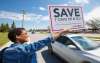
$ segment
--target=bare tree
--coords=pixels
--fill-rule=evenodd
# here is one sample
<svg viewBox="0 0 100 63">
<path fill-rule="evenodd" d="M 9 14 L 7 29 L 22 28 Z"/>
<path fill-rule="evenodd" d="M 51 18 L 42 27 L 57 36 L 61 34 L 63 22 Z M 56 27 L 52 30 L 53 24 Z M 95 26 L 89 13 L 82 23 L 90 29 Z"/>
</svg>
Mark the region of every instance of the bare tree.
<svg viewBox="0 0 100 63">
<path fill-rule="evenodd" d="M 92 19 L 94 20 L 90 20 L 90 21 L 86 23 L 91 29 L 93 32 L 97 32 L 100 28 L 100 20 L 98 19 Z"/>
</svg>

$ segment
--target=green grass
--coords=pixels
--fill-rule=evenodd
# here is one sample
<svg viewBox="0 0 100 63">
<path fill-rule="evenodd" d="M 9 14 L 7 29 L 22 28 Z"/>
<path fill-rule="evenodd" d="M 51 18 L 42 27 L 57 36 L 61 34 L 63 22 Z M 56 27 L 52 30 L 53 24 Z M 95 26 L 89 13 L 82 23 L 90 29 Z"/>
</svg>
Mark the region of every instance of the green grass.
<svg viewBox="0 0 100 63">
<path fill-rule="evenodd" d="M 8 40 L 7 34 L 9 33 L 5 32 L 0 32 L 0 46 L 2 46 L 9 41 Z"/>
</svg>

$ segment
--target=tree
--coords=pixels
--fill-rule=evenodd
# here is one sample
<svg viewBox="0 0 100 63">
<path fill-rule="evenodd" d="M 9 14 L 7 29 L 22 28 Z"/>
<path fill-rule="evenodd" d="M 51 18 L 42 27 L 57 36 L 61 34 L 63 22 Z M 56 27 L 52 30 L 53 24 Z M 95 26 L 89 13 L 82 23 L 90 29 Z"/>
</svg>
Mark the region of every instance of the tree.
<svg viewBox="0 0 100 63">
<path fill-rule="evenodd" d="M 14 28 L 16 28 L 16 27 L 14 20 L 11 26 L 12 30 Z"/>
<path fill-rule="evenodd" d="M 7 22 L 5 26 L 6 26 L 6 33 L 9 29 L 9 24 Z"/>
<path fill-rule="evenodd" d="M 90 20 L 90 21 L 86 23 L 90 28 L 91 26 L 92 31 L 95 32 L 100 29 L 100 20 L 98 19 L 92 19 L 94 20 Z"/>
<path fill-rule="evenodd" d="M 0 32 L 3 32 L 4 30 L 4 24 L 2 23 L 0 27 Z"/>
<path fill-rule="evenodd" d="M 8 23 L 4 24 L 3 22 L 0 27 L 0 32 L 7 32 L 9 30 L 9 26 Z"/>
<path fill-rule="evenodd" d="M 29 32 L 32 32 L 32 29 L 29 29 Z"/>
</svg>

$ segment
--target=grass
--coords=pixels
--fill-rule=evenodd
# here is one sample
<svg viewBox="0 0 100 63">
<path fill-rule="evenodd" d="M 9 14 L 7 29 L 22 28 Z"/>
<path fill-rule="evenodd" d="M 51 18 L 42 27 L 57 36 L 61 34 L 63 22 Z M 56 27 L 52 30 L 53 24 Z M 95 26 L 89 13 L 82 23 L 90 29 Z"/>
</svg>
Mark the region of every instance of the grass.
<svg viewBox="0 0 100 63">
<path fill-rule="evenodd" d="M 2 46 L 6 43 L 8 42 L 7 34 L 9 33 L 5 32 L 0 32 L 0 46 Z"/>
</svg>

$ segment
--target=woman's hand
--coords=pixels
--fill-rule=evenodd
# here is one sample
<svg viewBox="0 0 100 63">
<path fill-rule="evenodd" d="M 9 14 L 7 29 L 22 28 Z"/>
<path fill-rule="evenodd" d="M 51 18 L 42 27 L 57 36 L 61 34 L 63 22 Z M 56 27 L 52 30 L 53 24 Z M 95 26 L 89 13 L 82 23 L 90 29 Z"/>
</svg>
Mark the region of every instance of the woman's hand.
<svg viewBox="0 0 100 63">
<path fill-rule="evenodd" d="M 67 34 L 73 30 L 67 29 L 63 29 L 65 30 L 62 30 L 58 32 L 52 32 L 52 35 L 55 41 L 58 37 L 59 37 L 63 35 Z"/>
</svg>

